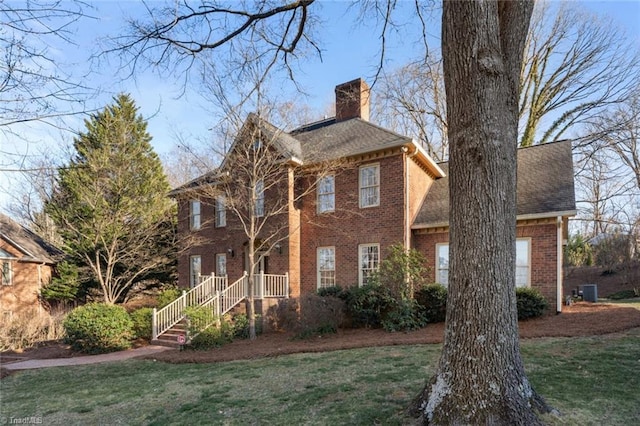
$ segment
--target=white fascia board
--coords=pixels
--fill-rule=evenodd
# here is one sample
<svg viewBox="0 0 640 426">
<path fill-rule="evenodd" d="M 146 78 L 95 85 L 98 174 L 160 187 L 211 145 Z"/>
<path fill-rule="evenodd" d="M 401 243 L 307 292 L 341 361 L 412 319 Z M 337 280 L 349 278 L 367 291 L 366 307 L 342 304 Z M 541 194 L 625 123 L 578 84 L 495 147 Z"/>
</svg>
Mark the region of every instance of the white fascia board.
<svg viewBox="0 0 640 426">
<path fill-rule="evenodd" d="M 530 220 L 550 218 L 555 218 L 559 216 L 564 217 L 568 217 L 575 216 L 578 212 L 575 210 L 569 210 L 571 211 L 554 212 L 538 213 L 534 214 L 518 215 L 516 219 L 519 221 L 526 220 Z M 449 227 L 449 221 L 444 221 L 442 222 L 435 223 L 424 225 L 426 224 L 422 224 L 414 225 L 410 228 L 415 230 L 422 229 L 426 229 L 442 227 Z"/>
</svg>

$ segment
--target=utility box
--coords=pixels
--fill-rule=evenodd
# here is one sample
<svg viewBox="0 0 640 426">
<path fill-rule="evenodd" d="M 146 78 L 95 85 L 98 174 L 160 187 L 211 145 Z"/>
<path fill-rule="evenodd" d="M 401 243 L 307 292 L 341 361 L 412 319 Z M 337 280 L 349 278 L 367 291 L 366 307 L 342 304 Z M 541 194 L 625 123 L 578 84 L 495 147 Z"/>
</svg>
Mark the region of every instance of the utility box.
<svg viewBox="0 0 640 426">
<path fill-rule="evenodd" d="M 597 285 L 593 284 L 586 284 L 582 286 L 583 298 L 584 301 L 593 302 L 597 302 L 598 298 L 597 293 Z"/>
</svg>

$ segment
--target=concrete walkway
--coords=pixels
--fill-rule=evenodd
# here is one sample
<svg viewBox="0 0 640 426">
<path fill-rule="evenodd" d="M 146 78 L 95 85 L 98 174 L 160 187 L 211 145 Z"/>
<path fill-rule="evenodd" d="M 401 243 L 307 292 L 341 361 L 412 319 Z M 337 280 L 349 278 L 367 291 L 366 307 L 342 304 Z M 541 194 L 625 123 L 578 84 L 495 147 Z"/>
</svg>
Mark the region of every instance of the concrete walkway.
<svg viewBox="0 0 640 426">
<path fill-rule="evenodd" d="M 21 361 L 2 363 L 1 367 L 10 370 L 19 370 L 78 365 L 84 365 L 109 362 L 119 361 L 152 354 L 168 350 L 174 350 L 174 348 L 163 346 L 155 346 L 151 345 L 129 350 L 97 355 L 81 356 L 69 358 L 43 359 L 36 359 Z"/>
</svg>

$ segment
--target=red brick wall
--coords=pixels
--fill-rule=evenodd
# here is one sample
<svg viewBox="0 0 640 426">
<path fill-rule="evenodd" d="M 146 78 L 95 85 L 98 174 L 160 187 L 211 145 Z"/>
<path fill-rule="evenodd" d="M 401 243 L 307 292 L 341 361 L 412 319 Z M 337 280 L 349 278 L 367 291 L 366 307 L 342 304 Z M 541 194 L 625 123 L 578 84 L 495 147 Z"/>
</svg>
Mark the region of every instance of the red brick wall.
<svg viewBox="0 0 640 426">
<path fill-rule="evenodd" d="M 521 226 L 517 228 L 516 238 L 531 238 L 531 284 L 533 288 L 539 289 L 549 304 L 551 309 L 554 309 L 557 297 L 556 292 L 557 270 L 557 233 L 555 221 L 552 223 Z"/>
<path fill-rule="evenodd" d="M 216 272 L 216 254 L 227 254 L 227 274 L 230 281 L 234 281 L 241 277 L 246 268 L 245 261 L 246 246 L 248 239 L 237 216 L 228 208 L 226 214 L 226 226 L 217 228 L 215 224 L 215 204 L 212 198 L 201 196 L 201 229 L 196 231 L 190 229 L 190 201 L 198 197 L 191 196 L 178 198 L 178 230 L 181 241 L 180 245 L 183 249 L 178 258 L 178 284 L 182 287 L 189 287 L 190 256 L 201 255 L 201 274 L 206 275 Z M 266 273 L 283 274 L 289 270 L 287 240 L 280 242 L 282 249 L 282 254 L 273 248 L 265 261 Z M 286 213 L 271 218 L 270 222 L 274 228 L 281 229 L 281 233 L 285 236 L 288 231 L 287 222 L 289 218 Z M 272 193 L 266 192 L 265 197 L 266 206 L 274 199 L 275 187 Z M 286 180 L 283 185 L 287 185 Z"/>
<path fill-rule="evenodd" d="M 343 286 L 357 285 L 359 278 L 359 256 L 358 249 L 360 244 L 380 244 L 380 259 L 384 259 L 388 246 L 404 241 L 407 217 L 403 208 L 406 196 L 405 179 L 406 156 L 399 151 L 397 154 L 364 160 L 354 165 L 345 165 L 335 172 L 335 212 L 317 215 L 316 189 L 309 190 L 295 206 L 291 203 L 288 215 L 283 215 L 282 220 L 288 220 L 289 225 L 284 232 L 291 232 L 292 238 L 281 241 L 282 253 L 272 252 L 268 259 L 267 272 L 281 274 L 290 271 L 292 296 L 307 292 L 315 292 L 317 288 L 317 251 L 318 247 L 333 246 L 336 251 L 336 283 Z M 236 280 L 244 271 L 244 243 L 248 240 L 233 213 L 227 211 L 227 227 L 214 228 L 214 206 L 211 200 L 201 199 L 202 227 L 200 231 L 189 231 L 189 198 L 179 199 L 179 228 L 181 236 L 191 236 L 192 240 L 184 244 L 188 248 L 180 255 L 178 268 L 180 285 L 187 287 L 189 283 L 189 256 L 200 255 L 202 260 L 202 274 L 209 274 L 215 270 L 215 253 L 227 253 L 230 247 L 236 256 L 227 256 L 227 269 L 230 280 Z M 359 165 L 378 164 L 380 168 L 380 206 L 359 208 Z M 410 180 L 409 189 L 413 207 L 410 211 L 411 218 L 432 182 L 431 177 L 413 162 L 409 162 Z M 310 188 L 308 182 L 298 181 L 300 185 Z M 306 188 L 300 188 L 297 193 L 304 193 Z"/>
<path fill-rule="evenodd" d="M 531 242 L 530 249 L 531 270 L 530 277 L 531 286 L 540 290 L 552 309 L 555 307 L 556 299 L 557 258 L 556 251 L 556 241 L 557 237 L 555 221 L 548 223 L 526 224 L 518 226 L 516 232 L 516 238 L 530 238 Z M 436 260 L 436 244 L 449 242 L 447 229 L 443 229 L 439 233 L 420 233 L 414 234 L 413 246 L 425 255 L 430 272 L 430 280 L 435 282 Z"/>
<path fill-rule="evenodd" d="M 39 293 L 42 286 L 50 281 L 52 274 L 54 268 L 50 265 L 44 265 L 36 263 L 12 261 L 12 285 L 0 285 L 0 315 L 4 315 L 5 312 L 15 315 L 30 313 L 43 310 L 39 298 Z M 13 248 L 10 244 L 0 241 L 0 248 L 17 257 L 22 257 L 22 254 Z"/>
<path fill-rule="evenodd" d="M 336 212 L 318 215 L 316 211 L 315 194 L 309 194 L 303 202 L 301 244 L 301 293 L 315 292 L 317 288 L 317 247 L 331 246 L 335 247 L 336 284 L 343 286 L 357 285 L 359 268 L 358 251 L 359 244 L 376 243 L 380 244 L 380 257 L 384 257 L 388 246 L 403 241 L 405 216 L 403 211 L 404 199 L 404 164 L 403 154 L 366 161 L 337 173 L 335 178 L 336 198 Z M 380 205 L 375 207 L 359 208 L 358 203 L 359 181 L 359 165 L 380 164 Z"/>
</svg>

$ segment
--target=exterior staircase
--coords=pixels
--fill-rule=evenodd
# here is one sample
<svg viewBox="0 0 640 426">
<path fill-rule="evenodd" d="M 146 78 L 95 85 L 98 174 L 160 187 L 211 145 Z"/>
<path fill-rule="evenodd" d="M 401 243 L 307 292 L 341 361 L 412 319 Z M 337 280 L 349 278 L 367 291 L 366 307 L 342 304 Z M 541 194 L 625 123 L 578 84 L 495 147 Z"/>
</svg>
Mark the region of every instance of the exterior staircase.
<svg viewBox="0 0 640 426">
<path fill-rule="evenodd" d="M 160 335 L 150 343 L 157 345 L 174 347 L 178 347 L 182 345 L 180 342 L 181 336 L 187 337 L 188 331 L 188 323 L 185 317 L 169 329 Z"/>
<path fill-rule="evenodd" d="M 185 314 L 186 308 L 197 306 L 209 307 L 212 311 L 215 319 L 219 318 L 232 310 L 249 296 L 249 279 L 246 271 L 241 278 L 229 285 L 226 276 L 209 276 L 199 277 L 199 284 L 188 291 L 184 291 L 180 297 L 168 305 L 160 309 L 154 309 L 152 319 L 152 344 L 172 346 L 181 346 L 190 341 L 188 326 L 188 319 Z M 253 289 L 254 298 L 259 299 L 275 297 L 280 298 L 287 298 L 289 293 L 289 275 L 270 275 L 262 273 L 254 276 Z"/>
</svg>

